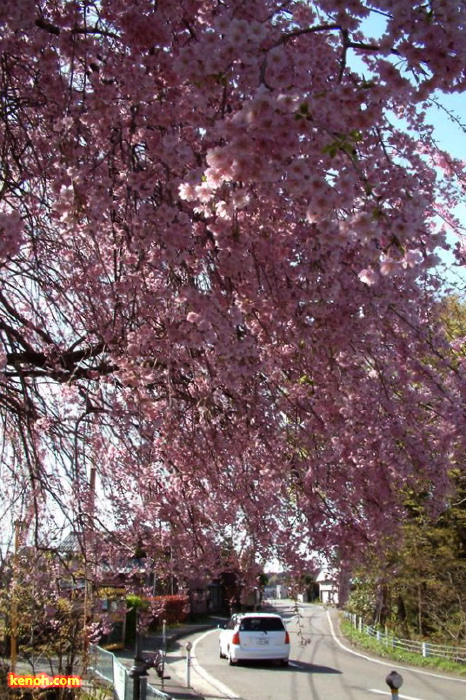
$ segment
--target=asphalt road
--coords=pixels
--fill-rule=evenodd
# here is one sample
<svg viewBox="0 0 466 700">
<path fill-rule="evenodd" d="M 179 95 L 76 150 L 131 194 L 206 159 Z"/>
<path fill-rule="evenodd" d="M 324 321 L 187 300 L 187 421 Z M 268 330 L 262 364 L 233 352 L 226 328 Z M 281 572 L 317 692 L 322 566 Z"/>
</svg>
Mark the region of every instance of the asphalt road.
<svg viewBox="0 0 466 700">
<path fill-rule="evenodd" d="M 299 617 L 290 603 L 277 603 L 278 610 L 284 617 L 291 640 L 290 666 L 283 668 L 273 663 L 250 662 L 230 667 L 227 660 L 220 659 L 218 653 L 218 630 L 209 631 L 190 639 L 193 644 L 193 657 L 190 673 L 191 686 L 208 699 L 230 697 L 245 700 L 373 700 L 392 696 L 385 682 L 386 675 L 392 670 L 396 670 L 403 676 L 404 682 L 399 694 L 399 700 L 463 700 L 466 696 L 466 679 L 453 678 L 429 671 L 404 668 L 388 662 L 368 658 L 349 649 L 345 641 L 336 637 L 332 616 L 323 607 L 301 604 Z M 179 658 L 177 672 L 185 674 L 184 662 Z"/>
</svg>

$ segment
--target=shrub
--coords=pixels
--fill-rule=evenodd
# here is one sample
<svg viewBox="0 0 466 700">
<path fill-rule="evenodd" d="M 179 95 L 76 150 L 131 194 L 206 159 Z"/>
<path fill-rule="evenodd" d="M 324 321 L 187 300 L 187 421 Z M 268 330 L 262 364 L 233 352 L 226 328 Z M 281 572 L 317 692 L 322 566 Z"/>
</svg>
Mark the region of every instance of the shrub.
<svg viewBox="0 0 466 700">
<path fill-rule="evenodd" d="M 185 620 L 189 611 L 189 598 L 185 595 L 167 595 L 163 596 L 158 596 L 151 598 L 150 603 L 153 614 L 157 625 L 161 625 L 164 619 L 168 625 L 180 623 Z"/>
</svg>

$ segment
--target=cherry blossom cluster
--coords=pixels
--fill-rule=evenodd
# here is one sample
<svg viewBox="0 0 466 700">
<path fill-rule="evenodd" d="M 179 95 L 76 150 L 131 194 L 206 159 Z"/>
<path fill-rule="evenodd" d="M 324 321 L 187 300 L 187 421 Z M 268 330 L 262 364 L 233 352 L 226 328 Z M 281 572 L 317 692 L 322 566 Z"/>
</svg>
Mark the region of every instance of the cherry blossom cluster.
<svg viewBox="0 0 466 700">
<path fill-rule="evenodd" d="M 116 532 L 126 553 L 140 536 L 159 567 L 185 575 L 253 567 L 278 553 L 291 567 L 319 549 L 351 560 L 361 543 L 375 540 L 401 522 L 407 493 L 420 493 L 431 513 L 441 508 L 449 489 L 448 472 L 464 435 L 464 379 L 435 316 L 435 296 L 442 287 L 434 269 L 461 192 L 463 164 L 437 148 L 423 110 L 435 94 L 464 89 L 466 8 L 455 0 L 439 3 L 402 0 L 223 0 L 136 0 L 4 0 L 0 9 L 1 180 L 0 193 L 0 399 L 5 433 L 4 464 L 15 490 L 8 507 L 16 513 L 27 501 L 40 528 L 60 518 L 80 532 Z M 378 36 L 369 35 L 366 22 L 378 19 Z M 364 59 L 368 74 L 354 68 L 354 56 Z M 393 115 L 403 116 L 410 128 L 398 127 Z"/>
</svg>

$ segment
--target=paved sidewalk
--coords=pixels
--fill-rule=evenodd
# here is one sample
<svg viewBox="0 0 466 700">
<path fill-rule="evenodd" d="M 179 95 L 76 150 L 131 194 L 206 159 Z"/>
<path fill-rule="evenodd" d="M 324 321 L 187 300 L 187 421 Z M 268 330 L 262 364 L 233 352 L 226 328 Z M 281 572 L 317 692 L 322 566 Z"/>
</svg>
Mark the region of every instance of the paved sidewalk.
<svg viewBox="0 0 466 700">
<path fill-rule="evenodd" d="M 184 666 L 180 663 L 186 656 L 182 639 L 187 636 L 215 628 L 220 621 L 213 617 L 211 622 L 204 624 L 189 624 L 174 628 L 166 628 L 166 648 L 167 652 L 165 671 L 165 675 L 171 677 L 162 681 L 153 668 L 148 670 L 148 684 L 177 700 L 205 700 L 205 696 L 200 695 L 191 688 L 186 687 L 184 678 L 181 678 L 179 673 L 175 673 L 174 664 L 179 668 Z M 164 648 L 164 642 L 162 634 L 152 634 L 142 639 L 142 657 L 149 656 L 155 651 Z M 126 649 L 114 652 L 116 657 L 129 669 L 133 665 L 134 649 Z"/>
</svg>

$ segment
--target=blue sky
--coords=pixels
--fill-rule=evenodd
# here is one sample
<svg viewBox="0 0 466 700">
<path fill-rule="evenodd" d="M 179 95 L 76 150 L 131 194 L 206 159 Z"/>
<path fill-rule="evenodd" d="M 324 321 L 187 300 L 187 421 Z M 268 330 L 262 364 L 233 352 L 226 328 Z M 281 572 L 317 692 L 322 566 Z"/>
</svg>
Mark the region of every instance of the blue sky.
<svg viewBox="0 0 466 700">
<path fill-rule="evenodd" d="M 466 170 L 466 133 L 440 109 L 433 107 L 428 111 L 428 120 L 435 128 L 435 137 L 440 147 L 447 151 L 454 157 L 465 161 Z M 447 109 L 455 114 L 462 123 L 466 122 L 466 93 L 451 95 L 442 94 L 438 96 L 439 100 Z M 448 269 L 447 272 L 448 278 L 455 287 L 459 284 L 464 290 L 466 286 L 466 268 L 459 268 L 455 265 L 452 257 L 445 253 L 441 257 Z M 456 213 L 466 229 L 466 200 L 458 208 Z M 453 245 L 457 239 L 452 235 L 449 240 Z"/>
<path fill-rule="evenodd" d="M 456 123 L 452 122 L 444 112 L 433 106 L 429 111 L 428 117 L 430 122 L 435 128 L 435 133 L 439 143 L 444 149 L 450 152 L 453 156 L 466 161 L 466 134 Z M 451 111 L 466 125 L 466 93 L 452 95 L 438 94 L 439 100 L 445 107 Z"/>
<path fill-rule="evenodd" d="M 434 127 L 434 137 L 439 147 L 448 152 L 455 158 L 465 161 L 466 170 L 466 93 L 456 94 L 445 94 L 438 92 L 435 99 L 441 104 L 461 122 L 465 125 L 464 130 L 455 120 L 450 118 L 446 112 L 434 105 L 426 112 L 426 121 Z M 458 268 L 452 255 L 447 252 L 442 252 L 440 256 L 445 267 L 445 273 L 449 282 L 456 287 L 460 286 L 466 291 L 466 268 Z M 361 29 L 370 37 L 376 40 L 384 33 L 385 21 L 381 16 L 374 13 L 368 18 L 362 22 Z M 356 71 L 369 77 L 370 72 L 359 56 L 352 52 L 348 57 L 348 63 Z M 457 208 L 456 214 L 464 226 L 466 236 L 466 197 L 465 202 Z M 453 234 L 446 240 L 452 245 L 456 243 L 456 238 Z"/>
</svg>

